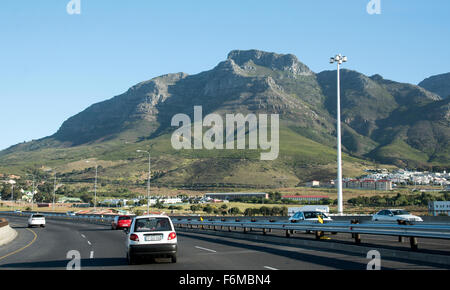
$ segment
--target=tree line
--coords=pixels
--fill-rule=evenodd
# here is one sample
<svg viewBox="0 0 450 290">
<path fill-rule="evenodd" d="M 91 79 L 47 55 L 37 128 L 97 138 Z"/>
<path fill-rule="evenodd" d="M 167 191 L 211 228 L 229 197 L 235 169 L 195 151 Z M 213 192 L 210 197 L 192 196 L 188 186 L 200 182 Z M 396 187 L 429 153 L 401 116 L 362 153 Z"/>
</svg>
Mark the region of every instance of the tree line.
<svg viewBox="0 0 450 290">
<path fill-rule="evenodd" d="M 225 216 L 228 215 L 234 215 L 257 216 L 288 216 L 288 211 L 287 207 L 270 207 L 264 206 L 257 208 L 247 208 L 243 211 L 237 207 L 233 207 L 229 208 L 225 203 L 219 207 L 214 206 L 209 204 L 204 206 L 196 204 L 190 206 L 190 210 L 194 213 L 199 212 L 203 212 L 209 214 L 213 214 Z"/>
<path fill-rule="evenodd" d="M 450 200 L 450 193 L 446 192 L 439 196 L 423 192 L 424 193 L 418 194 L 411 194 L 407 195 L 399 193 L 394 196 L 387 196 L 389 195 L 381 196 L 378 195 L 369 197 L 365 196 L 359 196 L 348 200 L 348 203 L 357 206 L 428 206 L 429 202 L 434 201 L 446 201 Z"/>
</svg>

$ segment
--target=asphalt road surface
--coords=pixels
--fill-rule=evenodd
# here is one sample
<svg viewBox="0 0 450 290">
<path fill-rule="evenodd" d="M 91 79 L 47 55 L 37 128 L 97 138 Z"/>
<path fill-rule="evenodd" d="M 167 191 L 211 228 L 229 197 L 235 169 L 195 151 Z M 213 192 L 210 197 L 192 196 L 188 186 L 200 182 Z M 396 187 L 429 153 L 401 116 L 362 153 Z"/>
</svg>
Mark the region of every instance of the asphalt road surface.
<svg viewBox="0 0 450 290">
<path fill-rule="evenodd" d="M 112 231 L 109 226 L 84 223 L 75 223 L 68 221 L 47 219 L 47 227 L 27 229 L 27 217 L 5 217 L 10 221 L 10 225 L 18 232 L 18 237 L 10 244 L 0 247 L 0 270 L 9 269 L 55 269 L 64 270 L 72 259 L 67 257 L 67 253 L 74 250 L 79 252 L 81 256 L 81 269 L 124 269 L 131 270 L 136 269 L 169 270 L 320 270 L 345 269 L 366 270 L 368 259 L 364 256 L 339 251 L 333 251 L 282 245 L 224 237 L 218 237 L 205 234 L 178 231 L 178 262 L 174 264 L 170 263 L 169 259 L 160 259 L 144 261 L 137 265 L 128 265 L 126 260 L 125 243 L 126 236 L 123 231 Z M 446 267 L 412 262 L 382 259 L 381 264 L 382 269 L 441 269 Z M 429 241 L 435 243 L 440 243 L 435 241 Z"/>
</svg>

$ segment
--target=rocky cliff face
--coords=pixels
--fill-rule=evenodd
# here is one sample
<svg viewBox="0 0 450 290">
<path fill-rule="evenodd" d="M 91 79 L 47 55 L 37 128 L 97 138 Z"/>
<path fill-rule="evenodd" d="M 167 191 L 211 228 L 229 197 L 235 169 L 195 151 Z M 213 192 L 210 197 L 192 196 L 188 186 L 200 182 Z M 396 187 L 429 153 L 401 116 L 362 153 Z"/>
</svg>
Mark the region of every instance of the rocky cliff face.
<svg viewBox="0 0 450 290">
<path fill-rule="evenodd" d="M 447 74 L 443 74 L 432 76 L 426 79 L 419 83 L 419 86 L 442 97 L 443 98 L 450 98 L 450 73 L 445 73 Z"/>
</svg>

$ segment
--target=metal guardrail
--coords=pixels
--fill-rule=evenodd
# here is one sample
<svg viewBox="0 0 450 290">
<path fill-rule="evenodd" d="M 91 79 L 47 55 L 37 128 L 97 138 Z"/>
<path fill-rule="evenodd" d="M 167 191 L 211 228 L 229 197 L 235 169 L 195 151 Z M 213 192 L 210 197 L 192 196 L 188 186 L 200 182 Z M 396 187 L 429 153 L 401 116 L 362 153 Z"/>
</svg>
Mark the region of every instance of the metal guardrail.
<svg viewBox="0 0 450 290">
<path fill-rule="evenodd" d="M 172 217 L 172 221 L 174 225 L 182 228 L 184 226 L 192 228 L 203 229 L 206 227 L 214 230 L 226 228 L 231 232 L 231 228 L 241 228 L 245 234 L 248 230 L 257 229 L 262 230 L 263 235 L 274 230 L 278 230 L 285 231 L 287 237 L 291 237 L 295 231 L 303 231 L 315 233 L 316 239 L 320 239 L 324 236 L 325 232 L 329 232 L 333 234 L 340 233 L 351 234 L 356 244 L 361 244 L 361 234 L 393 236 L 398 236 L 400 243 L 404 237 L 410 239 L 411 250 L 418 250 L 418 243 L 417 238 L 421 238 L 450 239 L 450 225 L 446 224 L 435 224 L 423 223 L 417 224 L 375 223 L 361 223 L 357 220 L 353 220 L 346 222 L 327 222 L 323 224 L 316 222 L 302 222 L 294 223 L 281 221 L 273 219 L 264 221 L 255 219 L 241 221 L 237 217 L 234 222 L 224 218 L 220 220 L 215 220 L 211 218 L 201 221 L 198 217 L 194 218 L 182 218 Z M 65 213 L 41 213 L 46 216 L 59 219 L 104 224 L 110 224 L 116 215 L 68 215 Z M 2 214 L 7 214 L 15 216 L 28 216 L 33 212 L 0 212 Z"/>
<path fill-rule="evenodd" d="M 251 221 L 228 221 L 224 219 L 219 221 L 215 220 L 197 220 L 177 218 L 173 218 L 173 223 L 177 226 L 182 228 L 183 226 L 200 229 L 210 229 L 217 230 L 217 227 L 224 228 L 228 228 L 228 230 L 240 228 L 245 233 L 250 229 L 261 229 L 264 236 L 268 231 L 277 230 L 281 230 L 286 232 L 286 237 L 290 237 L 296 231 L 314 232 L 317 239 L 321 239 L 325 232 L 351 234 L 357 244 L 361 243 L 361 234 L 394 236 L 398 236 L 401 242 L 403 237 L 410 238 L 411 249 L 418 250 L 418 243 L 417 238 L 425 238 L 450 239 L 450 225 L 422 224 L 368 223 L 361 224 L 355 220 L 347 222 L 329 222 L 322 224 L 315 222 L 300 222 L 296 223 L 280 222 L 275 220 L 267 221 L 259 221 L 255 220 Z"/>
</svg>

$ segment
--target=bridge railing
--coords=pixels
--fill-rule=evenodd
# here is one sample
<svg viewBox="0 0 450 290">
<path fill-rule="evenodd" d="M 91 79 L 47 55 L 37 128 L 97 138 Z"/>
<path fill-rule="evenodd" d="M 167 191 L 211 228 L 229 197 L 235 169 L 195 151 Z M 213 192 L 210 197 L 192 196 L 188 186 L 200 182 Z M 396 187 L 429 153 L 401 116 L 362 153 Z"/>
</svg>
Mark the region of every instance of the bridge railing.
<svg viewBox="0 0 450 290">
<path fill-rule="evenodd" d="M 302 231 L 315 233 L 316 239 L 321 239 L 327 231 L 334 234 L 339 233 L 351 234 L 357 244 L 361 243 L 361 234 L 376 235 L 395 236 L 399 237 L 399 242 L 404 238 L 409 238 L 411 247 L 414 251 L 418 249 L 418 243 L 417 238 L 450 239 L 450 225 L 443 225 L 419 223 L 405 223 L 401 224 L 395 223 L 380 223 L 372 222 L 360 224 L 357 220 L 342 222 L 326 222 L 322 224 L 317 222 L 299 222 L 295 223 L 289 222 L 282 222 L 274 220 L 270 221 L 240 221 L 218 220 L 197 220 L 178 218 L 173 218 L 173 223 L 180 228 L 184 227 L 202 229 L 211 229 L 215 230 L 220 229 L 242 229 L 244 233 L 256 229 L 262 230 L 263 235 L 274 230 L 278 230 L 285 231 L 286 237 L 290 237 L 297 231 Z"/>
</svg>

